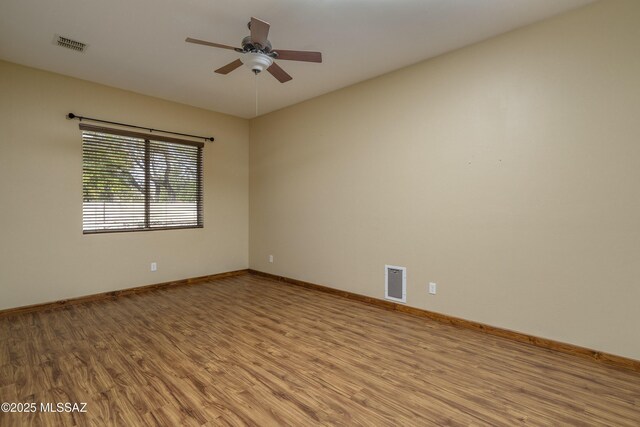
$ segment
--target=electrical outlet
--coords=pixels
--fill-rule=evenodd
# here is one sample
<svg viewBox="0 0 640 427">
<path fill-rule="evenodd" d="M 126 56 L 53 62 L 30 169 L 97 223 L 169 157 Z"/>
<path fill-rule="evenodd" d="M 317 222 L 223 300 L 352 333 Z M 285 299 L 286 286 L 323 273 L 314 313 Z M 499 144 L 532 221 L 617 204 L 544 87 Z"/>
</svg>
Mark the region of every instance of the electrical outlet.
<svg viewBox="0 0 640 427">
<path fill-rule="evenodd" d="M 428 292 L 435 295 L 436 293 L 437 288 L 437 284 L 433 282 L 429 282 L 428 288 Z"/>
<path fill-rule="evenodd" d="M 157 271 L 157 264 L 156 262 L 152 262 L 150 268 L 151 271 L 153 272 Z"/>
<path fill-rule="evenodd" d="M 273 255 L 269 255 L 269 263 L 273 263 L 274 261 L 274 257 Z"/>
</svg>

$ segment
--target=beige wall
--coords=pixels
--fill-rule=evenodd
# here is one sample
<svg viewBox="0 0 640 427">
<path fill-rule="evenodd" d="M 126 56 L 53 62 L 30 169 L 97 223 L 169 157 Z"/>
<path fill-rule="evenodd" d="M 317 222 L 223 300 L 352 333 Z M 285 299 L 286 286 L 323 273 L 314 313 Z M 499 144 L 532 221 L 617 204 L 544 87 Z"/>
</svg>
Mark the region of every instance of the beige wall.
<svg viewBox="0 0 640 427">
<path fill-rule="evenodd" d="M 408 305 L 634 358 L 640 359 L 640 7 L 640 1 L 603 1 L 558 17 L 250 121 L 250 268 L 257 269 L 383 299 L 385 263 L 408 267 Z M 438 294 L 427 295 L 428 281 L 438 282 Z M 273 264 L 268 263 L 268 254 L 276 256 Z"/>
<path fill-rule="evenodd" d="M 56 300 L 106 291 L 246 268 L 248 263 L 248 122 L 244 120 L 5 62 L 0 62 L 0 309 Z M 89 235 L 82 235 L 82 144 L 77 122 L 64 119 L 67 112 L 94 117 L 216 137 L 216 142 L 207 144 L 204 151 L 204 229 Z M 158 272 L 150 272 L 151 261 L 158 262 Z"/>
</svg>

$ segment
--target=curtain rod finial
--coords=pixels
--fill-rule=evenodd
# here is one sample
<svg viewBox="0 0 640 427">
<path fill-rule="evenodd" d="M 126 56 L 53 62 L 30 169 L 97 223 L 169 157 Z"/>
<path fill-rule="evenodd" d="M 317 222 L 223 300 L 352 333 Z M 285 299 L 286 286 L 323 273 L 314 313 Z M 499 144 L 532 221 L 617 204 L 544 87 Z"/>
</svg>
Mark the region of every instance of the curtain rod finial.
<svg viewBox="0 0 640 427">
<path fill-rule="evenodd" d="M 67 119 L 72 119 L 76 118 L 76 117 L 74 113 L 68 113 L 67 115 Z"/>
</svg>

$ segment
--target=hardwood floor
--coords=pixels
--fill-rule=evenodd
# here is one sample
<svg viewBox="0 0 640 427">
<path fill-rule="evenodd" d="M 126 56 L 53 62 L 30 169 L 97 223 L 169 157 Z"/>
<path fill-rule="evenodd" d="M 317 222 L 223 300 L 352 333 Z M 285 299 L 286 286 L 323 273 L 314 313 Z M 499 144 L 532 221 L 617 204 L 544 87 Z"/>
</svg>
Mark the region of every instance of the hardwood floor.
<svg viewBox="0 0 640 427">
<path fill-rule="evenodd" d="M 283 284 L 247 274 L 198 285 L 171 288 L 41 312 L 28 313 L 0 318 L 0 402 L 42 403 L 87 402 L 86 413 L 0 413 L 0 426 L 45 425 L 330 425 L 585 425 L 640 426 L 640 373 L 613 368 L 590 361 L 397 312 L 393 312 L 313 290 Z"/>
</svg>

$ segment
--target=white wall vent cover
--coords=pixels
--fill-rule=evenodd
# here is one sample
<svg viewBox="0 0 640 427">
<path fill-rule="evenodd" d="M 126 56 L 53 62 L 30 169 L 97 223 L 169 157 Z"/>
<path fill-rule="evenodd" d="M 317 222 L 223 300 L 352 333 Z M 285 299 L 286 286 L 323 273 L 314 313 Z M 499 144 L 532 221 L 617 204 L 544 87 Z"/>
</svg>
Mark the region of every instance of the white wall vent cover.
<svg viewBox="0 0 640 427">
<path fill-rule="evenodd" d="M 406 303 L 406 267 L 402 267 L 387 265 L 385 265 L 385 299 L 391 300 L 397 302 Z"/>
<path fill-rule="evenodd" d="M 87 49 L 87 44 L 78 41 L 62 36 L 56 34 L 54 38 L 54 44 L 59 46 L 79 52 L 83 52 Z"/>
</svg>

